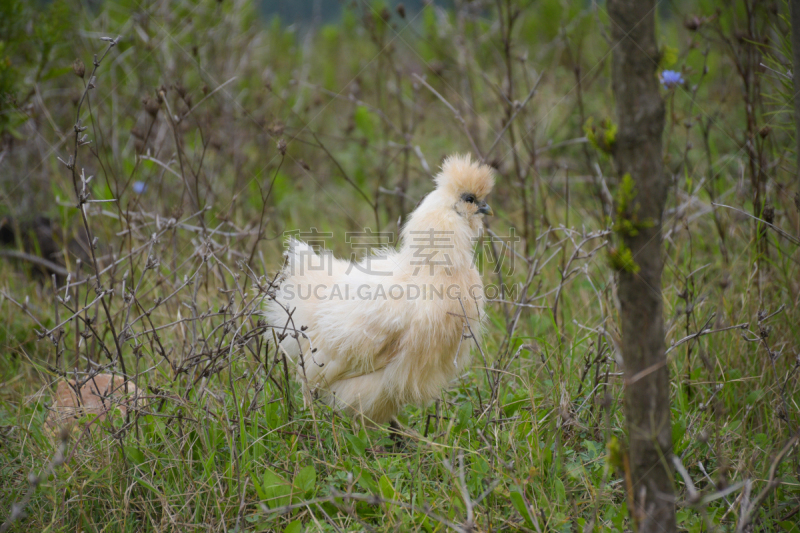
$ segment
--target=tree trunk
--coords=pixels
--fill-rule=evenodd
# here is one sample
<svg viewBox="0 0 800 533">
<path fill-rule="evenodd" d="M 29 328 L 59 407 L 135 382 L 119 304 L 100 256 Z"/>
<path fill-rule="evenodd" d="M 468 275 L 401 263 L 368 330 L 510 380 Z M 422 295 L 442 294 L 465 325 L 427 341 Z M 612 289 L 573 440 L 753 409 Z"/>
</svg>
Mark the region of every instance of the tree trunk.
<svg viewBox="0 0 800 533">
<path fill-rule="evenodd" d="M 793 61 L 792 69 L 794 89 L 795 93 L 793 98 L 795 127 L 797 167 L 795 179 L 796 194 L 800 195 L 800 0 L 790 0 L 790 9 Z"/>
<path fill-rule="evenodd" d="M 666 359 L 662 310 L 661 277 L 663 267 L 661 239 L 662 217 L 667 190 L 662 158 L 662 132 L 664 125 L 664 108 L 656 72 L 659 56 L 655 35 L 655 0 L 608 0 L 613 39 L 612 82 L 616 102 L 618 130 L 614 147 L 614 156 L 620 177 L 629 173 L 634 182 L 637 194 L 633 202 L 639 219 L 653 224 L 622 237 L 638 266 L 638 272 L 620 271 L 619 276 L 619 294 L 622 328 L 622 349 L 625 368 L 625 410 L 628 430 L 632 489 L 629 499 L 629 508 L 637 530 L 643 532 L 672 532 L 676 530 L 673 479 L 671 467 L 672 443 L 670 409 L 669 372 Z"/>
</svg>

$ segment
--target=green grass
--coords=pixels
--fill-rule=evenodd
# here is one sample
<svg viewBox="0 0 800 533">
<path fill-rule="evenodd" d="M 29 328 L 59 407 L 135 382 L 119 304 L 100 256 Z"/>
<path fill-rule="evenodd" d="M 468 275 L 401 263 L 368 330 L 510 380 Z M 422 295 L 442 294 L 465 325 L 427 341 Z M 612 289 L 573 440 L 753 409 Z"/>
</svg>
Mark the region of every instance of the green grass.
<svg viewBox="0 0 800 533">
<path fill-rule="evenodd" d="M 98 297 L 89 283 L 70 289 L 70 301 L 56 304 L 53 286 L 22 262 L 0 261 L 0 523 L 29 490 L 28 474 L 45 473 L 12 531 L 443 531 L 472 523 L 482 531 L 629 531 L 623 392 L 615 277 L 606 246 L 583 256 L 611 237 L 609 231 L 588 241 L 567 268 L 584 232 L 611 229 L 593 184 L 596 162 L 614 196 L 618 187 L 611 159 L 584 142 L 582 114 L 596 123 L 614 115 L 608 49 L 599 27 L 608 16 L 542 0 L 523 10 L 513 35 L 513 100 L 523 102 L 541 74 L 540 87 L 488 158 L 499 168 L 490 228 L 500 236 L 528 226 L 528 261 L 505 254 L 502 279 L 483 263 L 485 283 L 525 284 L 529 268 L 536 265 L 514 333 L 515 305 L 489 304 L 483 347 L 493 384 L 476 349 L 472 367 L 431 406 L 408 406 L 399 417 L 408 434 L 398 446 L 384 428 L 370 428 L 318 404 L 306 409 L 295 381 L 287 383 L 282 362 L 257 313 L 266 294 L 256 287 L 279 268 L 285 230 L 333 232 L 325 244 L 341 257 L 351 255 L 344 233 L 369 227 L 391 232 L 432 186 L 430 175 L 447 153 L 471 151 L 471 142 L 451 110 L 412 75 L 420 74 L 459 112 L 481 151 L 487 151 L 506 123 L 506 69 L 494 5 L 472 14 L 427 9 L 383 22 L 381 8 L 361 3 L 315 33 L 259 20 L 250 2 L 186 2 L 176 3 L 122 1 L 89 8 L 73 1 L 51 14 L 55 34 L 22 40 L 20 29 L 1 36 L 22 53 L 13 57 L 15 105 L 4 102 L 1 210 L 18 218 L 44 212 L 74 236 L 83 232 L 70 173 L 56 158 L 72 155 L 72 130 L 83 82 L 67 69 L 78 56 L 88 67 L 107 47 L 96 35 L 125 36 L 98 67 L 97 86 L 80 112 L 92 143 L 77 153 L 91 180 L 92 198 L 118 200 L 89 206 L 91 231 L 99 237 L 98 255 L 125 259 L 102 277 L 112 322 L 96 303 L 49 338 L 37 339 L 40 328 L 51 328 Z M 741 91 L 727 51 L 712 31 L 690 32 L 681 24 L 688 15 L 710 16 L 717 6 L 676 3 L 659 12 L 660 43 L 679 49 L 676 65 L 690 84 L 666 92 L 665 162 L 671 182 L 665 224 L 663 292 L 667 347 L 703 329 L 722 330 L 675 346 L 669 352 L 674 450 L 705 501 L 692 501 L 684 477 L 676 473 L 679 527 L 686 531 L 736 531 L 746 492 L 750 502 L 765 488 L 773 461 L 800 425 L 798 246 L 770 231 L 760 246 L 753 221 L 732 210 L 705 211 L 712 201 L 753 213 Z M 116 415 L 71 434 L 64 449 L 69 460 L 49 470 L 61 443 L 44 426 L 54 384 L 79 366 L 110 364 L 117 351 L 113 336 L 129 323 L 135 336 L 120 343 L 126 368 L 146 397 L 146 405 L 131 417 Z M 792 201 L 792 133 L 777 128 L 756 143 L 769 165 L 767 191 L 779 227 L 796 236 L 800 217 Z M 774 469 L 779 483 L 756 509 L 756 531 L 796 531 L 800 493 L 796 445 Z M 766 103 L 756 111 L 760 126 L 789 112 Z M 141 100 L 155 97 L 161 87 L 167 96 L 154 120 Z M 764 93 L 780 101 L 783 84 L 761 73 Z M 697 118 L 715 117 L 706 147 Z M 731 31 L 733 15 L 721 4 L 720 30 Z M 173 115 L 192 113 L 177 126 L 167 118 L 167 103 Z M 132 192 L 133 181 L 148 183 L 143 195 Z M 568 275 L 553 315 L 556 289 Z M 707 46 L 709 74 L 700 75 Z M 786 30 L 764 13 L 774 32 Z M 8 23 L 25 26 L 25 13 Z M 135 303 L 122 297 L 135 286 Z"/>
</svg>

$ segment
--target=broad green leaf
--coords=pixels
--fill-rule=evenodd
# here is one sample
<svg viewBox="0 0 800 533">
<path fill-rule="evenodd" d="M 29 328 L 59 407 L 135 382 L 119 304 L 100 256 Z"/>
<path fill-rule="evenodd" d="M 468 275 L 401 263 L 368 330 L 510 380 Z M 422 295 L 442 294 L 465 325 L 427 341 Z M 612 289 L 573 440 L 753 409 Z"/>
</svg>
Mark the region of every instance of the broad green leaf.
<svg viewBox="0 0 800 533">
<path fill-rule="evenodd" d="M 287 525 L 288 526 L 284 529 L 284 533 L 301 533 L 303 529 L 302 522 L 299 520 L 294 520 L 294 521 Z"/>
<path fill-rule="evenodd" d="M 379 484 L 381 495 L 386 499 L 396 499 L 396 492 L 389 478 L 385 474 L 380 477 Z"/>
<path fill-rule="evenodd" d="M 306 494 L 310 492 L 315 488 L 316 480 L 316 473 L 313 465 L 309 465 L 302 468 L 295 477 L 294 481 L 294 485 L 297 490 L 303 494 Z"/>
<path fill-rule="evenodd" d="M 144 454 L 137 448 L 133 446 L 125 446 L 124 448 L 126 456 L 137 466 L 141 464 L 145 461 Z"/>
<path fill-rule="evenodd" d="M 471 402 L 464 402 L 459 408 L 457 414 L 457 426 L 461 428 L 465 427 L 469 421 L 473 414 L 473 410 Z"/>
<path fill-rule="evenodd" d="M 261 500 L 266 500 L 267 498 L 266 494 L 258 481 L 257 477 L 255 473 L 251 472 L 250 478 L 255 488 L 256 492 L 258 496 Z"/>
<path fill-rule="evenodd" d="M 283 477 L 272 471 L 267 469 L 264 474 L 262 489 L 266 497 L 264 502 L 272 508 L 282 507 L 290 504 L 291 501 L 292 485 L 286 481 Z"/>
<path fill-rule="evenodd" d="M 368 444 L 357 436 L 350 434 L 346 434 L 346 437 L 353 449 L 353 452 L 360 456 L 364 456 L 367 445 Z"/>
<path fill-rule="evenodd" d="M 512 504 L 519 513 L 523 518 L 529 528 L 534 528 L 533 522 L 528 509 L 525 503 L 524 499 L 522 495 L 519 491 L 513 491 L 510 496 Z"/>
<path fill-rule="evenodd" d="M 378 488 L 371 473 L 365 470 L 363 470 L 358 478 L 357 482 L 362 488 L 368 492 L 373 493 L 378 493 Z"/>
</svg>

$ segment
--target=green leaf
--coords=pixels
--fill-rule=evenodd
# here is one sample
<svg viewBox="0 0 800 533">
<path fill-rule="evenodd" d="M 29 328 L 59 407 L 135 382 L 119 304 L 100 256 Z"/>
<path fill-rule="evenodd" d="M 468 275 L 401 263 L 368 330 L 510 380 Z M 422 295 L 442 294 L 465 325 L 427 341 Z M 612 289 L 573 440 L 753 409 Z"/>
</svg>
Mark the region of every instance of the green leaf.
<svg viewBox="0 0 800 533">
<path fill-rule="evenodd" d="M 266 494 L 258 481 L 257 477 L 255 473 L 251 472 L 250 475 L 251 480 L 255 488 L 256 492 L 258 496 L 261 500 L 266 500 L 267 498 Z"/>
<path fill-rule="evenodd" d="M 684 420 L 678 419 L 673 422 L 672 429 L 672 434 L 673 448 L 680 451 L 684 448 L 681 445 L 686 435 L 686 426 Z"/>
<path fill-rule="evenodd" d="M 361 439 L 357 436 L 350 434 L 345 434 L 346 438 L 353 448 L 353 452 L 360 456 L 364 457 L 367 444 L 365 441 Z"/>
<path fill-rule="evenodd" d="M 215 462 L 216 451 L 212 451 L 207 459 L 203 463 L 204 472 L 206 479 L 210 480 L 213 477 Z"/>
<path fill-rule="evenodd" d="M 389 478 L 385 474 L 381 476 L 379 482 L 379 486 L 381 494 L 385 499 L 396 499 L 396 492 Z"/>
<path fill-rule="evenodd" d="M 301 533 L 303 529 L 301 520 L 296 520 L 287 525 L 288 526 L 284 529 L 284 533 Z"/>
<path fill-rule="evenodd" d="M 466 426 L 473 414 L 473 410 L 471 402 L 464 402 L 459 408 L 457 412 L 457 427 L 462 428 Z"/>
<path fill-rule="evenodd" d="M 294 481 L 294 485 L 297 490 L 303 494 L 307 494 L 315 488 L 316 482 L 316 473 L 313 465 L 308 465 L 301 469 L 295 477 Z"/>
<path fill-rule="evenodd" d="M 285 506 L 290 504 L 291 499 L 292 485 L 286 481 L 283 477 L 268 469 L 264 473 L 262 490 L 265 496 L 265 502 L 269 507 L 274 508 Z"/>
<path fill-rule="evenodd" d="M 634 274 L 638 273 L 641 268 L 634 259 L 631 249 L 623 243 L 620 243 L 619 247 L 609 247 L 608 254 L 609 262 L 614 270 Z"/>
<path fill-rule="evenodd" d="M 161 495 L 163 493 L 149 482 L 140 476 L 134 474 L 133 478 L 141 485 L 148 489 L 152 492 L 157 495 Z"/>
<path fill-rule="evenodd" d="M 662 69 L 672 67 L 677 62 L 679 55 L 679 50 L 675 48 L 665 45 L 661 46 L 661 58 L 658 66 Z"/>
<path fill-rule="evenodd" d="M 374 128 L 372 115 L 365 106 L 358 106 L 355 111 L 353 117 L 356 128 L 368 138 L 373 136 Z"/>
<path fill-rule="evenodd" d="M 512 504 L 519 513 L 523 518 L 529 528 L 534 528 L 533 522 L 528 509 L 525 503 L 524 499 L 522 495 L 519 491 L 513 491 L 510 496 Z"/>
<path fill-rule="evenodd" d="M 620 532 L 624 530 L 625 520 L 628 514 L 627 503 L 625 500 L 621 505 L 615 508 L 615 511 L 611 519 L 612 522 Z"/>
<path fill-rule="evenodd" d="M 565 488 L 563 482 L 559 479 L 555 479 L 554 482 L 555 491 L 557 498 L 559 502 L 564 502 L 566 499 L 566 493 Z"/>
<path fill-rule="evenodd" d="M 366 470 L 362 470 L 359 476 L 357 481 L 358 485 L 362 487 L 366 491 L 372 493 L 378 493 L 378 488 L 371 473 Z"/>
<path fill-rule="evenodd" d="M 145 460 L 144 454 L 137 448 L 132 446 L 124 446 L 125 454 L 131 462 L 138 466 L 138 465 L 142 464 Z"/>
</svg>

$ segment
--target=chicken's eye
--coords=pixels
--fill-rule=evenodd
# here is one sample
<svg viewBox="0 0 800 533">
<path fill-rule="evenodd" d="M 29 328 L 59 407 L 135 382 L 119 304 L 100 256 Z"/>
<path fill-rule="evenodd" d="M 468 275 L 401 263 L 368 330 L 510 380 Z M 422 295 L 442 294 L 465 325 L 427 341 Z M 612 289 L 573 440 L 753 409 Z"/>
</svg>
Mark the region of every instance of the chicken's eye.
<svg viewBox="0 0 800 533">
<path fill-rule="evenodd" d="M 475 203 L 476 201 L 476 197 L 471 194 L 467 193 L 462 196 L 463 200 L 468 203 Z"/>
</svg>

